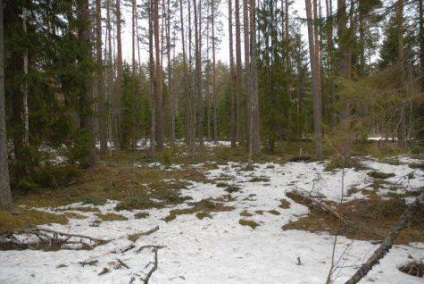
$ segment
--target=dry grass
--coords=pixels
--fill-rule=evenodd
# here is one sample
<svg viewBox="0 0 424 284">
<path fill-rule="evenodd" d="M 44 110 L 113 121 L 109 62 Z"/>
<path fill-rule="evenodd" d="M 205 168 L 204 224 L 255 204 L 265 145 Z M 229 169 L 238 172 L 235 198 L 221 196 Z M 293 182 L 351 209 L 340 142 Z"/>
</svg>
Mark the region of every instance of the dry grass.
<svg viewBox="0 0 424 284">
<path fill-rule="evenodd" d="M 68 224 L 68 219 L 66 215 L 58 215 L 40 211 L 34 210 L 21 209 L 14 213 L 4 211 L 0 211 L 0 233 L 4 233 L 23 230 L 27 229 L 32 228 L 38 225 L 51 223 Z"/>
</svg>

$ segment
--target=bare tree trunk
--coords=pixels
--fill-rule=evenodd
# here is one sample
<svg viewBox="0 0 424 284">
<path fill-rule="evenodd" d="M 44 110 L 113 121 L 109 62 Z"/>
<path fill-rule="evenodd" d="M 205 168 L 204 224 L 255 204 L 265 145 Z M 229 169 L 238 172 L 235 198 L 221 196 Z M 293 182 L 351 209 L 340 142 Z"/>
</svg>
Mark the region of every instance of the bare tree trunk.
<svg viewBox="0 0 424 284">
<path fill-rule="evenodd" d="M 421 0 L 417 0 L 419 9 L 419 35 L 420 55 L 420 64 L 422 72 L 422 77 L 423 75 L 422 81 L 423 89 L 424 87 L 424 16 L 423 1 Z"/>
<path fill-rule="evenodd" d="M 155 85 L 154 89 L 155 93 L 155 101 L 156 123 L 155 138 L 156 142 L 157 150 L 162 151 L 164 148 L 164 136 L 163 113 L 163 107 L 162 84 L 162 77 L 161 54 L 161 50 L 159 34 L 159 0 L 154 0 L 153 15 L 154 28 L 155 56 L 155 76 L 154 81 Z"/>
<path fill-rule="evenodd" d="M 243 85 L 242 70 L 242 66 L 241 43 L 241 34 L 240 11 L 240 0 L 235 0 L 235 14 L 234 12 L 235 20 L 235 50 L 236 57 L 235 80 L 236 103 L 237 109 L 236 114 L 237 128 L 237 132 L 242 131 L 243 133 L 243 126 L 242 128 L 243 122 L 241 104 L 243 100 L 242 83 Z M 238 137 L 239 133 L 237 133 Z"/>
<path fill-rule="evenodd" d="M 184 1 L 180 0 L 180 13 L 181 35 L 182 46 L 183 62 L 183 80 L 184 96 L 186 96 L 184 100 L 185 124 L 185 142 L 187 146 L 188 144 L 191 150 L 191 140 L 192 135 L 191 132 L 191 110 L 190 106 L 191 98 L 190 91 L 191 89 L 189 85 L 189 78 L 187 63 L 186 47 L 185 36 L 184 21 L 183 6 L 183 2 Z"/>
<path fill-rule="evenodd" d="M 136 0 L 132 0 L 131 6 L 132 18 L 132 87 L 131 85 L 132 91 L 132 95 L 131 95 L 133 103 L 131 105 L 131 132 L 130 136 L 132 141 L 132 150 L 136 150 L 137 142 L 136 120 L 135 117 L 136 106 L 137 92 L 138 87 L 135 83 L 135 80 L 137 72 L 136 49 L 136 31 L 137 27 L 136 25 L 137 9 L 137 5 Z"/>
<path fill-rule="evenodd" d="M 190 156 L 194 158 L 195 150 L 195 144 L 196 124 L 195 99 L 193 82 L 192 65 L 193 67 L 192 44 L 192 6 L 191 8 L 192 3 L 191 0 L 188 0 L 188 28 L 189 26 L 188 35 L 188 61 L 189 63 L 188 83 L 190 90 L 189 104 L 190 110 L 189 114 L 190 128 L 189 134 L 190 134 L 189 138 L 190 138 L 189 144 Z"/>
<path fill-rule="evenodd" d="M 258 86 L 258 81 L 257 60 L 257 56 L 256 29 L 256 5 L 255 0 L 250 0 L 250 55 L 250 110 L 250 132 L 249 155 L 251 160 L 252 156 L 253 155 L 257 154 L 261 151 L 260 138 L 259 107 Z"/>
<path fill-rule="evenodd" d="M 166 26 L 167 30 L 166 34 L 167 40 L 167 65 L 168 77 L 169 103 L 170 125 L 170 142 L 172 146 L 175 144 L 176 136 L 175 130 L 176 108 L 176 98 L 174 89 L 172 85 L 173 79 L 173 74 L 171 56 L 171 17 L 170 0 L 167 0 L 167 15 L 166 20 L 167 24 Z"/>
<path fill-rule="evenodd" d="M 216 144 L 218 138 L 217 113 L 217 103 L 216 82 L 216 56 L 215 35 L 215 2 L 216 1 L 212 0 L 212 24 L 211 22 L 212 28 L 212 87 L 213 109 L 213 139 Z"/>
<path fill-rule="evenodd" d="M 8 159 L 7 148 L 6 128 L 5 105 L 5 91 L 4 80 L 5 76 L 4 69 L 4 42 L 3 9 L 3 0 L 0 0 L 0 210 L 6 210 L 10 211 L 13 207 L 9 179 Z"/>
<path fill-rule="evenodd" d="M 28 97 L 28 50 L 25 48 L 23 55 L 23 64 L 24 76 L 25 76 L 24 80 L 22 94 L 23 92 L 23 112 L 24 132 L 24 138 L 23 140 L 25 148 L 29 146 L 29 120 Z M 22 11 L 23 23 L 23 28 L 25 36 L 27 35 L 27 11 L 25 7 L 24 6 Z"/>
<path fill-rule="evenodd" d="M 156 89 L 155 79 L 156 75 L 155 74 L 154 48 L 154 22 L 153 18 L 154 4 L 153 0 L 151 0 L 149 8 L 149 63 L 150 91 L 150 100 L 151 120 L 151 124 L 150 135 L 151 133 L 150 142 L 150 147 L 151 155 L 155 154 L 156 148 L 156 119 L 155 92 L 156 94 L 155 87 Z"/>
<path fill-rule="evenodd" d="M 116 142 L 115 137 L 113 133 L 115 117 L 115 110 L 113 109 L 115 105 L 114 97 L 115 99 L 114 88 L 115 84 L 114 83 L 114 63 L 113 59 L 112 36 L 112 25 L 111 12 L 112 0 L 107 0 L 106 3 L 106 25 L 107 29 L 106 33 L 107 37 L 108 52 L 107 57 L 108 62 L 107 83 L 107 97 L 106 102 L 109 107 L 107 111 L 107 136 L 110 141 Z M 109 154 L 112 155 L 112 148 L 109 148 Z"/>
<path fill-rule="evenodd" d="M 115 107 L 114 111 L 115 115 L 115 133 L 114 140 L 115 148 L 118 153 L 120 149 L 121 115 L 121 101 L 122 97 L 123 75 L 122 49 L 121 30 L 121 4 L 120 0 L 116 0 L 116 5 L 117 27 L 117 79 L 116 84 Z"/>
<path fill-rule="evenodd" d="M 100 148 L 101 153 L 104 154 L 106 153 L 108 148 L 107 143 L 107 134 L 106 113 L 105 102 L 106 104 L 105 96 L 104 75 L 103 70 L 99 70 L 98 74 L 97 83 L 97 93 L 99 102 L 98 105 L 99 116 L 98 123 L 99 132 Z M 103 65 L 102 51 L 102 19 L 101 4 L 101 0 L 96 0 L 96 53 L 97 61 L 99 65 Z"/>
<path fill-rule="evenodd" d="M 309 49 L 312 74 L 312 88 L 314 107 L 314 125 L 315 133 L 316 153 L 317 159 L 322 160 L 322 128 L 321 123 L 322 118 L 321 109 L 321 96 L 319 90 L 319 84 L 317 68 L 317 60 L 315 51 L 314 40 L 314 32 L 312 24 L 313 19 L 312 16 L 311 0 L 305 0 L 305 4 L 307 16 L 308 26 Z"/>
<path fill-rule="evenodd" d="M 230 78 L 231 100 L 231 147 L 234 148 L 236 147 L 237 139 L 237 98 L 235 90 L 235 81 L 234 66 L 233 43 L 233 25 L 232 18 L 233 20 L 232 5 L 232 0 L 229 0 L 228 5 L 228 10 L 229 32 L 229 49 L 230 71 Z"/>
<path fill-rule="evenodd" d="M 246 119 L 246 123 L 245 128 L 247 145 L 249 145 L 251 140 L 250 135 L 250 126 L 251 116 L 250 118 L 251 113 L 250 111 L 251 107 L 250 86 L 250 51 L 249 28 L 249 0 L 243 0 L 243 24 L 244 46 L 244 56 L 245 72 L 244 76 L 245 92 L 245 97 Z"/>
<path fill-rule="evenodd" d="M 197 99 L 197 125 L 199 142 L 200 146 L 203 146 L 203 106 L 202 81 L 202 73 L 201 50 L 202 46 L 201 23 L 201 10 L 200 7 L 202 6 L 197 4 L 197 0 L 193 0 L 194 15 L 195 35 L 195 49 L 196 73 L 195 88 Z"/>
</svg>

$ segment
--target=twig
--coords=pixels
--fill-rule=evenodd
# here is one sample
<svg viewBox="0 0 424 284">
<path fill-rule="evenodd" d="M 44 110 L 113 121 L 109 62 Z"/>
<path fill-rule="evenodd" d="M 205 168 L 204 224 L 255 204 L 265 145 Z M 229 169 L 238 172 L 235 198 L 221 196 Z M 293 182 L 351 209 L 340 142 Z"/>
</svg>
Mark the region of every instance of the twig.
<svg viewBox="0 0 424 284">
<path fill-rule="evenodd" d="M 380 246 L 373 254 L 356 272 L 345 284 L 351 284 L 358 283 L 362 278 L 366 276 L 371 269 L 388 253 L 392 246 L 395 240 L 404 228 L 405 229 L 409 221 L 414 214 L 418 209 L 420 205 L 424 204 L 424 191 L 416 199 L 405 211 L 394 225 L 391 230 L 388 236 L 384 240 Z"/>
<path fill-rule="evenodd" d="M 128 269 L 130 269 L 130 267 L 128 265 L 118 258 L 118 260 L 117 258 L 118 264 L 115 268 L 116 269 L 120 269 L 118 268 L 124 267 Z"/>
<path fill-rule="evenodd" d="M 139 247 L 135 252 L 135 253 L 139 253 L 144 249 L 149 248 L 153 248 L 151 249 L 157 250 L 163 248 L 164 248 L 164 246 L 150 245 L 146 245 Z"/>
</svg>

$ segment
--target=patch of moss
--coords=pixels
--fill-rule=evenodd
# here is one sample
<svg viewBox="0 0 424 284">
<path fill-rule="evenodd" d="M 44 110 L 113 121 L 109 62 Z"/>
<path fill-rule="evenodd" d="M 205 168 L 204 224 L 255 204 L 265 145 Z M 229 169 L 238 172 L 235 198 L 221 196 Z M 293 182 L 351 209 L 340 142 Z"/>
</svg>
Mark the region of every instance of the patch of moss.
<svg viewBox="0 0 424 284">
<path fill-rule="evenodd" d="M 234 193 L 239 191 L 240 190 L 240 186 L 239 186 L 235 184 L 231 184 L 227 186 L 225 190 L 226 191 L 229 193 Z"/>
<path fill-rule="evenodd" d="M 279 207 L 283 209 L 289 209 L 290 207 L 290 202 L 285 199 L 282 199 L 281 201 L 280 199 L 280 203 Z"/>
<path fill-rule="evenodd" d="M 240 216 L 246 217 L 250 217 L 254 215 L 246 210 L 243 210 L 240 214 Z"/>
<path fill-rule="evenodd" d="M 212 218 L 212 217 L 209 213 L 202 211 L 196 213 L 196 217 L 201 220 L 205 218 Z"/>
<path fill-rule="evenodd" d="M 376 171 L 372 171 L 367 174 L 367 175 L 374 178 L 379 179 L 385 179 L 390 178 L 395 176 L 395 174 L 391 173 L 384 173 Z"/>
<path fill-rule="evenodd" d="M 273 215 L 281 215 L 281 213 L 279 211 L 275 210 L 270 210 L 267 212 Z"/>
<path fill-rule="evenodd" d="M 146 218 L 150 215 L 149 214 L 148 212 L 139 212 L 134 214 L 135 219 L 141 219 Z"/>
<path fill-rule="evenodd" d="M 82 219 L 86 219 L 87 217 L 88 216 L 84 216 L 84 215 L 73 212 L 66 212 L 64 215 L 69 219 L 77 219 L 81 220 Z"/>
<path fill-rule="evenodd" d="M 5 211 L 0 211 L 0 233 L 3 233 L 23 230 L 33 228 L 38 225 L 53 223 L 66 224 L 68 223 L 68 218 L 64 215 L 60 215 L 43 212 L 36 210 L 32 210 L 20 209 L 20 211 L 12 213 Z"/>
<path fill-rule="evenodd" d="M 124 216 L 117 214 L 111 213 L 107 213 L 109 214 L 94 214 L 102 220 L 105 221 L 123 221 L 128 220 L 128 218 Z"/>
<path fill-rule="evenodd" d="M 193 207 L 183 209 L 179 209 L 171 210 L 171 211 L 168 216 L 164 218 L 164 221 L 168 222 L 173 220 L 179 215 L 199 213 L 201 213 L 200 216 L 201 216 L 205 214 L 209 215 L 206 217 L 209 217 L 211 212 L 217 212 L 230 211 L 234 209 L 233 207 L 227 206 L 220 202 L 217 202 L 213 200 L 207 199 L 205 199 L 195 203 L 188 203 Z"/>
<path fill-rule="evenodd" d="M 256 222 L 252 220 L 240 219 L 239 222 L 240 225 L 244 226 L 248 226 L 252 228 L 253 229 L 254 229 L 259 226 L 261 225 Z"/>
<path fill-rule="evenodd" d="M 249 180 L 251 182 L 268 182 L 271 180 L 267 177 L 254 177 Z"/>
<path fill-rule="evenodd" d="M 163 219 L 165 222 L 169 222 L 176 219 L 177 215 L 176 214 L 172 214 L 172 213 L 170 214 Z"/>
</svg>

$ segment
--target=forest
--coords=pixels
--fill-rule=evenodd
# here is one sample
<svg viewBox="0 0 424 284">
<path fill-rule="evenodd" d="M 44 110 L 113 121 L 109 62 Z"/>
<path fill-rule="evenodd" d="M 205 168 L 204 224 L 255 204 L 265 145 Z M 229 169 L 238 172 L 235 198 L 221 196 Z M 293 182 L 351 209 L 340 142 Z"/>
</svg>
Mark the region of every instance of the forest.
<svg viewBox="0 0 424 284">
<path fill-rule="evenodd" d="M 60 0 L 0 0 L 0 261 L 0 282 L 9 283 L 314 283 L 421 283 L 424 272 L 424 0 Z"/>
</svg>

